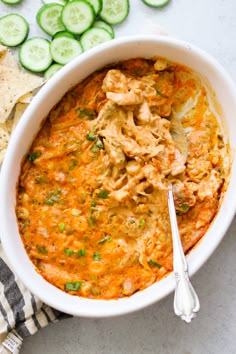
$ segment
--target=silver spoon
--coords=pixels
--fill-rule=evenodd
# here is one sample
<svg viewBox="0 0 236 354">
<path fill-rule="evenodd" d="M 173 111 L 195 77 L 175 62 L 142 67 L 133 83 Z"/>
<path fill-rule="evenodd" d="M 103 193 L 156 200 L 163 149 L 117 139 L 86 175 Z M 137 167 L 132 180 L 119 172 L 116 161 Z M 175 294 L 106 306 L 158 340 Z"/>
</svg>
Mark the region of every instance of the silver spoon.
<svg viewBox="0 0 236 354">
<path fill-rule="evenodd" d="M 188 323 L 190 323 L 192 319 L 196 317 L 196 313 L 200 310 L 200 305 L 198 297 L 193 287 L 190 282 L 188 274 L 188 268 L 181 242 L 179 233 L 173 196 L 172 185 L 168 193 L 168 206 L 172 233 L 173 251 L 173 265 L 176 282 L 176 286 L 174 298 L 174 310 L 176 315 L 181 317 L 181 319 Z"/>
</svg>

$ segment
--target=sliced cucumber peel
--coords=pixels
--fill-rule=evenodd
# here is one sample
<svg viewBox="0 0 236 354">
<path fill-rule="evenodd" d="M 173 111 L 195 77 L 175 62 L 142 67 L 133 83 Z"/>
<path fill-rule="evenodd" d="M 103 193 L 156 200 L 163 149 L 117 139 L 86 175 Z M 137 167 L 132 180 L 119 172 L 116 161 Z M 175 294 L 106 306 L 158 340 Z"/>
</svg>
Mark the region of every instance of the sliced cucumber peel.
<svg viewBox="0 0 236 354">
<path fill-rule="evenodd" d="M 64 65 L 68 63 L 83 52 L 83 49 L 79 41 L 75 39 L 67 37 L 57 37 L 51 42 L 50 49 L 51 54 L 54 61 L 59 64 Z"/>
<path fill-rule="evenodd" d="M 0 18 L 0 42 L 4 45 L 12 47 L 20 45 L 27 38 L 29 31 L 29 27 L 28 23 L 24 18 L 24 17 L 18 14 L 10 14 Z"/>
<path fill-rule="evenodd" d="M 92 5 L 86 1 L 82 0 L 75 0 L 68 2 L 64 7 L 62 11 L 62 21 L 67 31 L 68 31 L 75 34 L 80 34 L 82 33 L 92 26 L 96 16 L 94 9 Z"/>
<path fill-rule="evenodd" d="M 22 66 L 29 70 L 33 72 L 42 72 L 46 70 L 52 63 L 52 57 L 50 53 L 50 43 L 47 39 L 39 37 L 34 37 L 24 42 L 20 49 L 19 54 L 19 60 Z"/>
<path fill-rule="evenodd" d="M 154 8 L 163 7 L 166 5 L 171 1 L 169 0 L 142 0 L 145 4 L 151 7 L 156 7 Z"/>
<path fill-rule="evenodd" d="M 122 23 L 127 17 L 129 13 L 129 8 L 130 8 L 129 4 L 129 0 L 103 0 L 103 7 L 101 13 L 100 11 L 100 16 L 102 20 L 103 20 L 109 24 L 113 25 Z"/>
<path fill-rule="evenodd" d="M 36 19 L 38 24 L 44 32 L 45 32 L 51 36 L 60 31 L 61 31 L 65 30 L 65 26 L 63 24 L 61 20 L 61 14 L 63 7 L 62 5 L 54 3 L 50 3 L 52 4 L 47 4 L 40 8 L 36 16 Z"/>
</svg>

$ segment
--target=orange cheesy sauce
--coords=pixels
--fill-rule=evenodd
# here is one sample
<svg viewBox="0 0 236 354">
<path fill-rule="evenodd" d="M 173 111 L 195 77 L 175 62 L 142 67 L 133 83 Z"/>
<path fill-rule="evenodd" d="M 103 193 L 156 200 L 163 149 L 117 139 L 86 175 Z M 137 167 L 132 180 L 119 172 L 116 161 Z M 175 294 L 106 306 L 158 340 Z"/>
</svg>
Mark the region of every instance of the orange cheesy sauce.
<svg viewBox="0 0 236 354">
<path fill-rule="evenodd" d="M 94 73 L 67 93 L 61 101 L 53 108 L 32 145 L 23 163 L 17 189 L 16 213 L 20 232 L 26 251 L 36 269 L 48 282 L 71 294 L 94 299 L 115 299 L 130 295 L 151 285 L 172 270 L 172 244 L 167 206 L 167 188 L 172 183 L 180 232 L 185 252 L 192 248 L 205 233 L 217 212 L 227 173 L 225 163 L 228 153 L 220 127 L 208 101 L 208 95 L 199 78 L 189 69 L 161 58 L 150 60 L 137 58 L 112 65 Z"/>
</svg>

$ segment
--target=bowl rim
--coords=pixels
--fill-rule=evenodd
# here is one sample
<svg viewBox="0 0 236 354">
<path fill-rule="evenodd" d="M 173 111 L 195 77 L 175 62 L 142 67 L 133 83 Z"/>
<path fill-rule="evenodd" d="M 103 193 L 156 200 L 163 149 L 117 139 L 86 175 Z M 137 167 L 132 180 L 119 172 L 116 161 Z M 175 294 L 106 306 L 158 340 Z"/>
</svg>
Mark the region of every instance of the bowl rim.
<svg viewBox="0 0 236 354">
<path fill-rule="evenodd" d="M 6 207 L 0 208 L 0 218 L 1 222 L 0 226 L 1 242 L 11 268 L 27 288 L 44 302 L 52 307 L 69 314 L 84 317 L 108 317 L 126 314 L 146 307 L 161 300 L 173 291 L 175 286 L 175 281 L 173 272 L 158 282 L 128 298 L 123 298 L 116 300 L 96 300 L 86 299 L 81 301 L 81 298 L 66 294 L 65 301 L 58 300 L 60 297 L 52 299 L 51 290 L 55 287 L 46 281 L 34 270 L 34 278 L 37 278 L 39 282 L 43 279 L 49 292 L 41 291 L 36 282 L 32 282 L 26 273 L 22 272 L 20 266 L 20 260 L 14 258 L 14 254 L 11 249 L 11 237 L 8 237 L 8 226 L 13 221 L 8 218 Z M 178 49 L 191 51 L 193 55 L 209 64 L 219 71 L 223 79 L 231 90 L 236 103 L 236 93 L 235 84 L 225 70 L 212 56 L 196 46 L 185 41 L 171 37 L 159 35 L 140 35 L 136 36 L 122 37 L 102 44 L 92 49 L 78 57 L 64 67 L 42 87 L 30 104 L 12 135 L 1 170 L 0 179 L 0 194 L 3 199 L 3 205 L 6 205 L 7 198 L 6 187 L 10 172 L 12 168 L 11 164 L 11 160 L 15 153 L 16 149 L 15 142 L 18 136 L 23 135 L 23 131 L 27 125 L 31 115 L 40 100 L 45 99 L 46 94 L 57 85 L 58 79 L 62 79 L 68 72 L 72 71 L 88 59 L 95 56 L 99 53 L 103 53 L 119 45 L 150 41 L 156 44 L 160 43 Z M 204 237 L 194 251 L 195 257 L 192 257 L 192 252 L 187 256 L 190 276 L 197 272 L 212 254 L 223 238 L 235 214 L 236 208 L 236 202 L 230 199 L 226 215 L 224 215 L 224 223 L 220 222 L 219 218 L 215 218 L 209 229 L 212 229 L 217 235 L 213 245 L 205 241 L 207 247 L 203 247 Z M 228 184 L 227 193 L 232 193 L 233 189 L 232 183 Z M 236 167 L 233 160 L 232 166 L 232 170 L 236 177 Z M 63 291 L 56 288 L 60 293 Z M 19 233 L 17 237 L 21 240 Z M 89 308 L 84 305 L 87 304 Z M 92 305 L 96 302 L 95 306 Z"/>
</svg>

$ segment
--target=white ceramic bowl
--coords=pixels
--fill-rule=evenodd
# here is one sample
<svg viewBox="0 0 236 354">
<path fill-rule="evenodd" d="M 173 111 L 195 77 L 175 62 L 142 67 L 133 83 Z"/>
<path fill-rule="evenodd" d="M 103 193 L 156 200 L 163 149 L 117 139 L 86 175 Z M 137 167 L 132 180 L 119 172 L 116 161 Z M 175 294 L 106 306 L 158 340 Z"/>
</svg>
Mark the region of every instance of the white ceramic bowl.
<svg viewBox="0 0 236 354">
<path fill-rule="evenodd" d="M 1 205 L 0 212 L 0 228 L 2 244 L 12 268 L 29 290 L 50 306 L 73 315 L 89 317 L 106 317 L 128 313 L 145 307 L 160 300 L 174 290 L 175 282 L 173 273 L 154 285 L 129 297 L 116 300 L 91 300 L 70 295 L 58 289 L 43 279 L 35 270 L 24 249 L 18 230 L 15 213 L 16 193 L 16 185 L 20 171 L 21 162 L 33 140 L 40 126 L 41 121 L 46 117 L 50 110 L 61 98 L 67 91 L 91 73 L 107 64 L 125 59 L 139 57 L 151 57 L 157 55 L 165 57 L 175 62 L 182 63 L 192 68 L 208 81 L 213 88 L 222 108 L 225 134 L 228 134 L 228 140 L 234 153 L 236 146 L 236 93 L 234 84 L 223 68 L 211 57 L 201 50 L 185 42 L 171 38 L 170 37 L 148 36 L 122 38 L 108 42 L 85 53 L 63 68 L 44 86 L 33 100 L 13 134 L 1 171 L 0 184 Z M 233 162 L 229 185 L 220 209 L 208 231 L 201 241 L 188 256 L 189 271 L 190 275 L 194 274 L 204 263 L 213 252 L 222 239 L 233 218 L 236 207 L 235 189 L 236 181 L 236 171 L 235 160 Z"/>
</svg>

